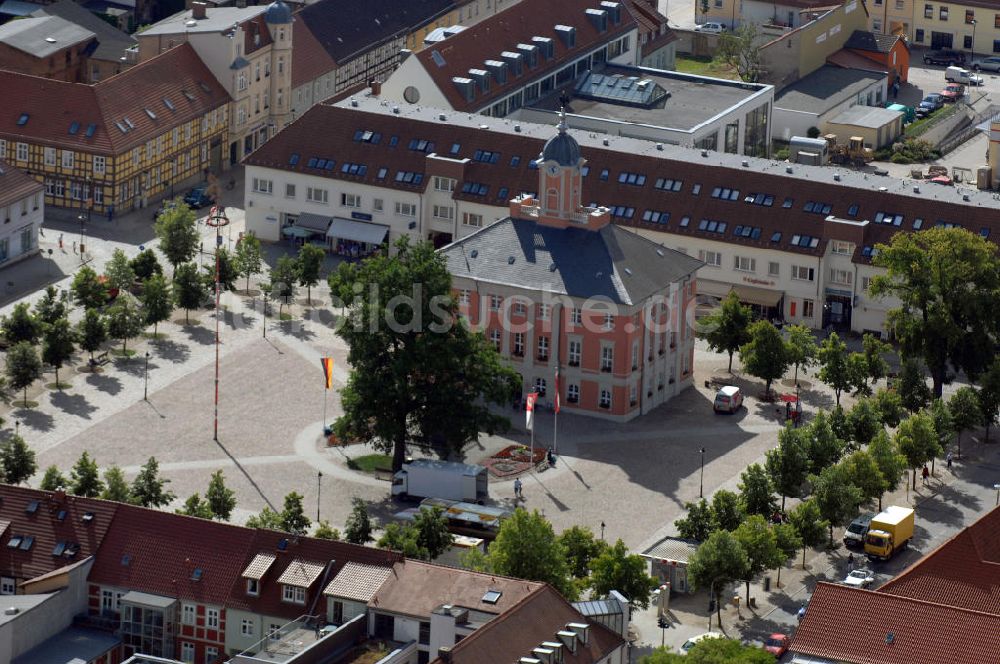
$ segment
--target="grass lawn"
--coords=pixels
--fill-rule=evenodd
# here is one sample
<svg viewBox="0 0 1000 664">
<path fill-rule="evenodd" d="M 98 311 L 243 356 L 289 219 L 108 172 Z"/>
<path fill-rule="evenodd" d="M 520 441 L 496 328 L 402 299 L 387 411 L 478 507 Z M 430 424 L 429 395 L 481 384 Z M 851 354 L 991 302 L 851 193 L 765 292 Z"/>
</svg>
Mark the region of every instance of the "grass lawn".
<svg viewBox="0 0 1000 664">
<path fill-rule="evenodd" d="M 676 57 L 676 71 L 683 73 L 693 74 L 735 80 L 740 80 L 735 71 L 728 65 L 722 63 L 716 62 L 710 58 L 704 57 L 685 56 L 687 57 Z"/>
<path fill-rule="evenodd" d="M 372 473 L 376 471 L 391 471 L 392 467 L 392 456 L 383 454 L 370 454 L 353 458 L 348 461 L 348 467 L 352 469 L 368 473 Z"/>
</svg>

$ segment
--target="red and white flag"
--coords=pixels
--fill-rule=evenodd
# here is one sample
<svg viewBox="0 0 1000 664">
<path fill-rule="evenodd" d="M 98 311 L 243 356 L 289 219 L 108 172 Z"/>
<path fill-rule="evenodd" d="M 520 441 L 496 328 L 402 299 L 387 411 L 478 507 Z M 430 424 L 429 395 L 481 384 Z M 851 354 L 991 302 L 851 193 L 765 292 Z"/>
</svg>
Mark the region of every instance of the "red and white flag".
<svg viewBox="0 0 1000 664">
<path fill-rule="evenodd" d="M 560 412 L 561 399 L 560 395 L 559 372 L 558 367 L 556 367 L 555 374 L 554 389 L 555 387 L 554 398 L 554 411 L 556 415 Z"/>
<path fill-rule="evenodd" d="M 533 431 L 533 412 L 535 404 L 539 396 L 537 392 L 531 392 L 526 395 L 525 407 L 526 419 L 526 427 L 528 431 Z"/>
</svg>

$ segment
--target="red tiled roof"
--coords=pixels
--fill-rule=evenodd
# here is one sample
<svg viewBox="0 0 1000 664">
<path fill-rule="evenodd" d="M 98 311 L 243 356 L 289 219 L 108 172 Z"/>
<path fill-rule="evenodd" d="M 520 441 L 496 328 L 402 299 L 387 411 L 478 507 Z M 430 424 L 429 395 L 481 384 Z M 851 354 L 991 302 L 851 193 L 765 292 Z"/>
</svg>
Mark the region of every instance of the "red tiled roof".
<svg viewBox="0 0 1000 664">
<path fill-rule="evenodd" d="M 916 563 L 903 573 L 881 587 L 879 592 L 919 599 L 1000 616 L 1000 509 L 993 509 L 975 523 L 967 527 Z M 997 632 L 998 650 L 1000 652 L 1000 632 Z"/>
<path fill-rule="evenodd" d="M 585 14 L 586 9 L 599 8 L 600 0 L 546 0 L 542 2 L 529 0 L 515 4 L 501 12 L 450 37 L 439 44 L 426 48 L 415 55 L 455 110 L 471 110 L 480 108 L 524 85 L 526 81 L 537 79 L 560 68 L 569 60 L 636 28 L 635 20 L 630 12 L 622 5 L 620 23 L 614 26 L 609 17 L 607 30 L 602 35 Z M 549 61 L 540 54 L 536 68 L 525 67 L 521 77 L 509 72 L 506 85 L 492 79 L 487 93 L 478 92 L 472 102 L 468 102 L 452 81 L 452 77 L 468 77 L 468 69 L 483 69 L 485 60 L 501 60 L 502 51 L 516 51 L 519 43 L 531 44 L 534 36 L 552 38 L 555 56 Z M 554 28 L 557 24 L 576 27 L 576 40 L 573 48 L 567 48 Z M 435 62 L 442 57 L 444 64 L 440 66 Z"/>
<path fill-rule="evenodd" d="M 239 526 L 133 506 L 120 505 L 114 523 L 107 535 L 89 576 L 90 583 L 127 589 L 214 605 L 228 606 L 231 592 L 252 555 L 253 531 Z M 203 570 L 199 581 L 192 578 L 196 569 Z"/>
<path fill-rule="evenodd" d="M 110 526 L 120 506 L 113 502 L 63 495 L 3 484 L 0 487 L 0 521 L 10 523 L 0 535 L 0 574 L 24 580 L 42 575 L 97 553 L 106 537 Z M 59 542 L 79 544 L 79 548 L 75 555 L 67 556 L 63 553 L 57 556 L 53 554 Z M 34 537 L 29 550 L 9 547 L 11 537 Z M 25 510 L 36 501 L 35 509 L 31 512 Z M 83 519 L 88 512 L 94 514 L 92 519 Z"/>
<path fill-rule="evenodd" d="M 886 66 L 884 62 L 880 63 L 859 53 L 845 49 L 840 49 L 827 57 L 827 63 L 835 65 L 839 67 L 850 69 L 859 69 L 867 71 L 886 72 Z"/>
<path fill-rule="evenodd" d="M 923 194 L 901 194 L 898 181 L 885 180 L 894 190 L 881 192 L 875 186 L 883 180 L 871 176 L 834 182 L 828 168 L 824 178 L 788 177 L 784 164 L 750 158 L 744 167 L 735 155 L 722 167 L 712 153 L 703 159 L 698 151 L 674 148 L 658 152 L 647 142 L 649 153 L 627 153 L 612 147 L 601 147 L 585 133 L 571 130 L 580 142 L 590 172 L 584 179 L 583 202 L 634 207 L 632 219 L 613 217 L 614 222 L 636 228 L 817 256 L 825 254 L 827 240 L 842 239 L 856 243 L 855 263 L 869 262 L 863 248 L 886 242 L 898 231 L 910 231 L 918 217 L 925 229 L 940 221 L 959 224 L 975 233 L 987 231 L 994 242 L 1000 235 L 1000 217 L 996 208 L 979 203 L 957 204 L 954 189 L 934 189 L 941 185 L 921 183 Z M 389 112 L 318 105 L 244 160 L 248 164 L 409 191 L 425 191 L 431 177 L 416 186 L 394 181 L 397 170 L 424 173 L 438 167 L 426 157 L 431 152 L 468 161 L 455 167 L 459 181 L 453 197 L 506 208 L 505 198 L 537 189 L 538 175 L 528 164 L 540 154 L 544 139 L 513 131 L 511 121 L 499 121 L 505 130 L 481 129 L 472 123 L 455 121 L 461 114 L 446 115 L 443 122 L 425 112 L 424 119 Z M 721 235 L 698 230 L 700 219 L 727 221 L 730 230 Z M 617 181 L 623 171 L 643 174 L 647 178 L 642 186 L 624 186 Z M 501 152 L 498 164 L 483 163 L 474 159 L 476 149 Z M 663 191 L 654 187 L 660 177 L 683 181 L 680 191 Z M 710 196 L 716 187 L 739 189 L 738 200 L 723 200 Z M 670 212 L 667 224 L 642 221 L 645 210 Z M 772 206 L 745 203 L 743 198 L 754 192 L 773 196 Z M 485 197 L 462 192 L 462 181 L 487 185 Z M 359 176 L 340 172 L 343 162 L 367 165 L 366 174 Z M 357 132 L 366 130 L 382 134 L 379 144 L 353 140 Z M 738 224 L 760 229 L 758 237 L 737 237 L 731 232 Z M 791 238 L 800 235 L 819 239 L 816 247 L 791 246 Z M 310 158 L 336 160 L 333 170 L 310 168 Z M 831 205 L 828 214 L 805 212 L 808 201 Z M 903 216 L 901 224 L 875 222 L 880 212 Z M 425 153 L 408 148 L 413 138 L 431 142 Z M 871 220 L 865 224 L 826 223 L 827 214 L 850 221 Z M 300 155 L 296 166 L 288 165 L 292 154 Z M 695 183 L 701 186 L 700 196 L 692 194 Z M 683 217 L 691 218 L 687 228 L 679 224 Z M 383 180 L 377 177 L 381 168 L 387 171 Z M 605 168 L 609 174 L 604 181 L 599 176 Z M 780 241 L 771 242 L 775 233 L 781 233 Z M 396 147 L 391 146 L 392 136 L 399 137 Z M 514 156 L 520 157 L 517 166 L 510 165 Z"/>
<path fill-rule="evenodd" d="M 987 614 L 920 600 L 821 582 L 811 597 L 808 610 L 795 632 L 791 645 L 792 652 L 853 664 L 966 664 L 970 662 L 999 662 L 1000 616 Z"/>
<path fill-rule="evenodd" d="M 587 644 L 577 644 L 575 653 L 563 648 L 565 664 L 592 664 L 602 661 L 626 642 L 602 624 L 590 623 L 548 584 L 536 588 L 513 607 L 471 634 L 453 647 L 449 661 L 453 664 L 481 664 L 485 662 L 517 662 L 522 657 L 532 657 L 532 650 L 546 641 L 560 643 L 557 632 L 565 630 L 567 623 L 575 622 L 591 625 Z M 439 664 L 444 661 L 438 658 L 432 661 Z"/>
<path fill-rule="evenodd" d="M 43 189 L 43 185 L 22 171 L 0 159 L 0 207 L 5 207 Z"/>
<path fill-rule="evenodd" d="M 8 101 L 0 107 L 0 136 L 11 141 L 20 140 L 101 154 L 120 154 L 174 127 L 198 117 L 228 102 L 229 96 L 187 42 L 93 85 L 56 81 L 8 71 L 0 71 L 0 87 Z M 117 121 L 126 127 L 126 117 L 135 127 L 123 133 L 116 125 Z M 165 97 L 175 108 L 172 112 L 163 101 Z M 74 134 L 68 133 L 73 123 L 79 123 Z M 22 125 L 17 124 L 24 113 L 28 120 Z M 94 125 L 93 135 L 87 136 L 89 125 Z M 154 113 L 155 119 L 146 114 L 146 107 Z"/>
<path fill-rule="evenodd" d="M 295 27 L 294 37 L 292 49 L 291 75 L 293 88 L 309 83 L 337 67 L 337 63 L 331 58 L 312 32 L 306 23 L 300 21 Z"/>
</svg>

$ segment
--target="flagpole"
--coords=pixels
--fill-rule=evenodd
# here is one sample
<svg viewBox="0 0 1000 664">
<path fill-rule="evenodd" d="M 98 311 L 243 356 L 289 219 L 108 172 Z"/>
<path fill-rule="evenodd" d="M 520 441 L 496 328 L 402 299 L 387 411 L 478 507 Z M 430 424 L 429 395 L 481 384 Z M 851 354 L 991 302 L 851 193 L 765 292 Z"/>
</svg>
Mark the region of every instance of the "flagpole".
<svg viewBox="0 0 1000 664">
<path fill-rule="evenodd" d="M 557 454 L 557 435 L 558 413 L 558 409 L 556 409 L 554 415 L 553 440 L 553 455 Z M 558 388 L 558 382 L 557 384 L 557 390 Z"/>
<path fill-rule="evenodd" d="M 327 395 L 329 390 L 324 386 L 323 395 L 324 393 L 323 402 L 323 427 L 325 431 L 327 424 L 327 402 L 328 400 Z"/>
</svg>

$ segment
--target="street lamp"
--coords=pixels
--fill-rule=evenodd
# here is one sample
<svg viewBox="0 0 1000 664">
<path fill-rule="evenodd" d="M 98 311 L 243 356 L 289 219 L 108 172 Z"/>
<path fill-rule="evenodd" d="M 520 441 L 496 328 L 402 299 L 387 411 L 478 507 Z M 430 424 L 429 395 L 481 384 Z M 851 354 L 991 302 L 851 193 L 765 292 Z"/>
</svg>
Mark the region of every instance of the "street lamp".
<svg viewBox="0 0 1000 664">
<path fill-rule="evenodd" d="M 318 471 L 317 480 L 317 508 L 316 517 L 317 525 L 320 521 L 320 500 L 321 486 L 321 482 L 323 475 L 322 471 Z"/>
<path fill-rule="evenodd" d="M 700 447 L 701 461 L 700 482 L 699 497 L 703 499 L 703 489 L 704 467 L 704 457 L 706 450 L 704 447 Z"/>
<path fill-rule="evenodd" d="M 150 356 L 149 351 L 145 352 L 144 373 L 144 395 L 143 400 L 148 402 L 148 364 Z"/>
<path fill-rule="evenodd" d="M 604 540 L 605 533 L 605 529 L 606 525 L 603 519 L 600 525 L 601 529 L 601 540 Z"/>
<path fill-rule="evenodd" d="M 971 49 L 972 59 L 975 60 L 975 35 L 977 23 L 977 20 L 974 18 L 970 21 L 973 28 L 973 33 L 972 38 Z"/>
</svg>

